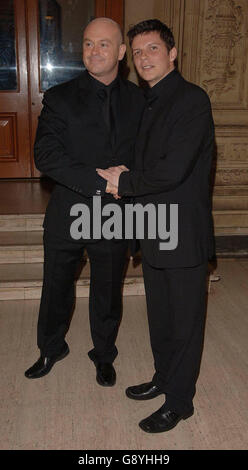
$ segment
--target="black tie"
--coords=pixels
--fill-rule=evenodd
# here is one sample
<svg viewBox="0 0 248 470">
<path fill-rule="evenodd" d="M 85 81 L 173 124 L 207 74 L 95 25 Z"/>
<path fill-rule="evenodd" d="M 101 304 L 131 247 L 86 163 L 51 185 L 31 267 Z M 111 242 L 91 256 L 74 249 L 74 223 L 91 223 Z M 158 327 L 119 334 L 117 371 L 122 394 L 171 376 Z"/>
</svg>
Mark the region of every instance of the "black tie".
<svg viewBox="0 0 248 470">
<path fill-rule="evenodd" d="M 114 146 L 115 140 L 115 122 L 114 117 L 113 108 L 111 100 L 111 96 L 112 88 L 110 87 L 105 87 L 107 88 L 103 88 L 98 91 L 98 95 L 101 99 L 103 103 L 103 117 L 106 124 L 111 135 L 111 141 L 113 146 Z"/>
</svg>

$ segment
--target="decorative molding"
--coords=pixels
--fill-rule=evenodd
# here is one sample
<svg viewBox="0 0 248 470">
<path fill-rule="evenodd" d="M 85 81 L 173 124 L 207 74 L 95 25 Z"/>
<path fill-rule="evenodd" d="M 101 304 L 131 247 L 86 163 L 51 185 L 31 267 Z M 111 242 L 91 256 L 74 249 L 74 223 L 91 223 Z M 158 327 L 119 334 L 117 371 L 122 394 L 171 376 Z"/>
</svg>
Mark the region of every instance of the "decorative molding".
<svg viewBox="0 0 248 470">
<path fill-rule="evenodd" d="M 214 198 L 215 197 L 222 196 L 229 197 L 233 197 L 235 198 L 244 196 L 248 197 L 248 185 L 242 185 L 238 186 L 230 185 L 221 186 L 215 185 L 213 193 Z"/>
<path fill-rule="evenodd" d="M 230 126 L 226 125 L 226 126 L 223 125 L 219 126 L 215 124 L 215 133 L 216 137 L 221 137 L 230 138 L 228 137 L 235 138 L 239 138 L 239 139 L 243 137 L 247 139 L 247 126 L 243 125 L 234 125 Z"/>
<path fill-rule="evenodd" d="M 18 162 L 17 153 L 17 118 L 16 113 L 1 113 L 0 116 L 0 163 Z"/>
<path fill-rule="evenodd" d="M 226 195 L 228 196 L 214 196 L 213 199 L 213 210 L 216 211 L 243 210 L 247 210 L 248 212 L 248 195 L 246 196 L 232 196 Z"/>
<path fill-rule="evenodd" d="M 248 46 L 248 0 L 186 0 L 185 5 L 183 34 L 182 71 L 185 78 L 203 87 L 209 95 L 212 103 L 215 123 L 218 126 L 248 126 L 248 64 L 247 60 Z"/>
<path fill-rule="evenodd" d="M 201 67 L 202 85 L 208 93 L 214 105 L 223 108 L 235 105 L 242 109 L 246 109 L 247 105 L 244 101 L 244 77 L 242 71 L 246 65 L 246 61 L 244 37 L 244 11 L 242 1 L 226 0 L 209 0 L 204 4 L 208 5 L 204 17 L 203 52 L 202 63 Z"/>
<path fill-rule="evenodd" d="M 218 165 L 221 163 L 233 162 L 248 163 L 248 140 L 247 138 L 247 142 L 242 142 L 238 143 L 232 142 L 228 142 L 228 140 L 225 142 L 220 143 L 217 145 L 218 153 Z"/>
<path fill-rule="evenodd" d="M 215 184 L 220 185 L 244 185 L 248 184 L 248 167 L 246 168 L 222 168 L 217 171 L 216 174 Z"/>
</svg>

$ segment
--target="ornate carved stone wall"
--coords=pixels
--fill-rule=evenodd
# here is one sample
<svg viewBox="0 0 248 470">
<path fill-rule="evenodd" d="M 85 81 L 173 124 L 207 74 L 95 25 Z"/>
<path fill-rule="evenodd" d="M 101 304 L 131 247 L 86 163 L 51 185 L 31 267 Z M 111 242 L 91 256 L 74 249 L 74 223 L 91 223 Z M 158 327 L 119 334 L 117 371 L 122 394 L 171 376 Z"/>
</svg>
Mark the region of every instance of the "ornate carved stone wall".
<svg viewBox="0 0 248 470">
<path fill-rule="evenodd" d="M 150 17 L 157 17 L 172 27 L 175 37 L 179 52 L 179 68 L 185 78 L 199 85 L 206 90 L 211 99 L 216 129 L 216 169 L 213 193 L 213 204 L 216 235 L 248 235 L 248 0 L 151 0 L 142 2 L 142 10 L 133 9 L 131 20 L 129 6 L 137 3 L 132 0 L 126 0 L 126 29 L 130 23 L 135 23 L 138 15 L 138 21 Z M 132 70 L 131 78 L 135 78 Z"/>
</svg>

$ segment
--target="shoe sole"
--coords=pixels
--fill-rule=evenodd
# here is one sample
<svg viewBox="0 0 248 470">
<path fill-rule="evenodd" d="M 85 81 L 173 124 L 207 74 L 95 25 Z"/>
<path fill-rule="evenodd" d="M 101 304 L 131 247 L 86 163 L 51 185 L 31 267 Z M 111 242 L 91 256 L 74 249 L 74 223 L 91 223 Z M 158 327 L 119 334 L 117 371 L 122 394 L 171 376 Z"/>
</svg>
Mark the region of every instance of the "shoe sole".
<svg viewBox="0 0 248 470">
<path fill-rule="evenodd" d="M 31 379 L 36 379 L 41 378 L 48 374 L 51 370 L 55 364 L 57 362 L 65 358 L 70 352 L 69 347 L 68 348 L 68 349 L 56 359 L 52 365 L 46 372 L 42 373 L 37 376 L 29 376 L 25 375 L 26 378 Z"/>
<path fill-rule="evenodd" d="M 129 399 L 131 399 L 139 401 L 143 401 L 152 399 L 163 394 L 164 394 L 164 392 L 160 392 L 156 393 L 151 396 L 147 396 L 143 397 L 139 396 L 135 396 L 131 394 L 129 394 L 128 390 L 126 390 L 126 394 Z"/>
<path fill-rule="evenodd" d="M 194 410 L 189 413 L 179 418 L 174 424 L 165 428 L 167 429 L 160 429 L 152 431 L 148 430 L 142 423 L 142 422 L 139 423 L 139 427 L 144 431 L 148 433 L 154 434 L 155 433 L 160 433 L 169 431 L 175 427 L 181 420 L 185 420 L 193 416 L 194 412 Z"/>
</svg>

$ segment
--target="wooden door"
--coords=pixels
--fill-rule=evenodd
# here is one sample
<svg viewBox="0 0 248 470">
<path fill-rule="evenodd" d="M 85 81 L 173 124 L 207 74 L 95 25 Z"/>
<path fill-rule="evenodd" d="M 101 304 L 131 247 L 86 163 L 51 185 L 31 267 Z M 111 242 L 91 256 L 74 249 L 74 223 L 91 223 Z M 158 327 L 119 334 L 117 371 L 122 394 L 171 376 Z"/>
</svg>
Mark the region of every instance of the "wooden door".
<svg viewBox="0 0 248 470">
<path fill-rule="evenodd" d="M 16 59 L 16 66 L 12 58 L 13 66 L 9 62 L 8 66 L 12 73 L 16 70 L 16 83 L 14 75 L 12 82 L 12 90 L 0 89 L 0 178 L 8 178 L 39 177 L 40 173 L 35 168 L 33 158 L 33 147 L 39 115 L 41 111 L 43 94 L 45 90 L 57 84 L 68 80 L 80 72 L 83 68 L 81 57 L 81 33 L 83 28 L 92 17 L 108 16 L 118 22 L 123 28 L 123 18 L 124 0 L 23 0 L 1 0 L 0 15 L 0 22 L 2 12 L 7 11 L 9 16 L 14 18 L 13 25 L 15 36 L 13 49 Z M 0 87 L 1 85 L 1 58 L 0 60 Z M 7 87 L 7 77 L 2 85 Z"/>
<path fill-rule="evenodd" d="M 29 116 L 28 76 L 27 59 L 26 27 L 25 18 L 25 0 L 14 1 L 6 0 L 1 0 L 0 5 L 0 176 L 3 178 L 26 177 L 31 175 L 30 154 L 31 156 L 30 139 Z"/>
</svg>

